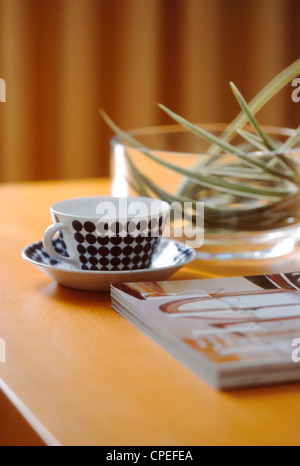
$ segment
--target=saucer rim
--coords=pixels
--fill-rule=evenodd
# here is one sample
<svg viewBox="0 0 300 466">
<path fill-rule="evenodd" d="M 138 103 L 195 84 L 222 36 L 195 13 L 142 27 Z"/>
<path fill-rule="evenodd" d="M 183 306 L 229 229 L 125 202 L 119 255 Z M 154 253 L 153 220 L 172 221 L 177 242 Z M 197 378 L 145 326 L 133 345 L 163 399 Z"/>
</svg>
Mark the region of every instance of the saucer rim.
<svg viewBox="0 0 300 466">
<path fill-rule="evenodd" d="M 58 272 L 73 273 L 84 275 L 90 274 L 95 275 L 114 275 L 119 274 L 130 275 L 134 273 L 148 273 L 152 272 L 156 270 L 158 271 L 172 269 L 178 267 L 182 267 L 186 265 L 196 259 L 196 250 L 190 246 L 184 243 L 167 238 L 162 238 L 162 241 L 186 247 L 187 249 L 191 251 L 190 257 L 181 263 L 169 265 L 167 266 L 146 268 L 146 269 L 131 270 L 105 271 L 81 270 L 66 268 L 58 267 L 41 263 L 33 260 L 28 257 L 25 253 L 28 248 L 43 242 L 39 240 L 30 244 L 23 248 L 21 255 L 23 259 L 32 264 L 40 268 L 58 271 Z"/>
</svg>

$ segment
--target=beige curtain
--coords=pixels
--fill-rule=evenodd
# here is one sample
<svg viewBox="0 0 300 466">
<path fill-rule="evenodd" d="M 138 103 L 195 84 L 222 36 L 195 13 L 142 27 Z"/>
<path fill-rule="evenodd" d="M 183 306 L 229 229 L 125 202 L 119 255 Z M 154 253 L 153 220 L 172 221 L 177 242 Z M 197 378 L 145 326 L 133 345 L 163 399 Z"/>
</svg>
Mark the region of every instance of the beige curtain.
<svg viewBox="0 0 300 466">
<path fill-rule="evenodd" d="M 229 122 L 239 110 L 227 84 L 233 79 L 248 100 L 281 70 L 299 57 L 299 45 L 300 1 L 294 0 L 0 0 L 0 78 L 6 82 L 6 102 L 0 102 L 0 178 L 1 182 L 107 176 L 109 172 L 109 140 L 112 134 L 98 114 L 97 107 L 103 107 L 121 127 L 127 129 L 170 122 L 169 118 L 157 108 L 156 103 L 161 102 L 195 122 Z M 260 113 L 260 120 L 265 124 L 298 126 L 300 105 L 291 100 L 291 88 L 286 88 Z"/>
</svg>

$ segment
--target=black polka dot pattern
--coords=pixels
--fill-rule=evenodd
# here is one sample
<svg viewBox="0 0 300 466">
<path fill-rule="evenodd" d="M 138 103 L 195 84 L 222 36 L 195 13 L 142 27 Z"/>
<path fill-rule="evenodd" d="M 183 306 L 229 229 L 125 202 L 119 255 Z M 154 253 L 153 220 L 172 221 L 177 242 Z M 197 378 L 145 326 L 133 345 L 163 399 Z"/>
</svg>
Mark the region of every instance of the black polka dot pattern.
<svg viewBox="0 0 300 466">
<path fill-rule="evenodd" d="M 194 253 L 192 249 L 182 243 L 174 242 L 170 242 L 170 240 L 162 239 L 156 251 L 151 260 L 150 267 L 156 269 L 167 266 L 181 266 L 193 258 Z M 27 247 L 24 251 L 24 257 L 31 262 L 43 266 L 59 268 L 72 270 L 64 262 L 51 258 L 44 248 L 42 242 L 38 242 Z M 104 270 L 122 265 L 127 266 L 132 263 L 139 262 L 137 257 L 133 261 L 130 256 L 115 257 L 109 258 L 109 256 L 99 258 L 95 257 L 90 263 L 86 256 L 87 263 L 83 265 L 83 270 L 95 270 L 91 267 L 97 267 L 98 270 L 100 264 Z M 61 238 L 53 240 L 53 246 L 57 251 L 61 251 Z M 147 253 L 141 258 L 141 262 L 146 264 L 148 259 Z M 97 260 L 98 264 L 93 266 L 93 262 L 96 264 L 95 260 Z M 124 270 L 129 270 L 125 268 Z"/>
<path fill-rule="evenodd" d="M 142 237 L 158 237 L 162 235 L 164 224 L 164 220 L 163 215 L 159 217 L 155 217 L 148 221 L 144 219 L 145 220 L 130 220 L 124 223 L 119 221 L 110 223 L 103 221 L 99 221 L 94 227 L 93 232 L 97 231 L 98 236 L 109 236 L 111 237 L 115 235 L 124 237 L 127 235 L 137 237 L 137 236 Z M 73 228 L 77 231 L 82 231 L 83 227 L 87 231 L 85 224 L 83 226 L 80 222 L 76 221 L 73 224 Z"/>
<path fill-rule="evenodd" d="M 62 232 L 60 232 L 58 233 L 58 237 L 57 239 L 53 241 L 53 246 L 55 251 L 59 254 L 65 257 L 69 257 L 69 255 L 67 252 L 67 248 L 66 244 L 64 240 L 64 237 Z"/>
<path fill-rule="evenodd" d="M 82 222 L 75 220 L 72 225 L 73 229 L 73 234 L 77 249 L 81 270 L 104 271 L 113 271 L 136 270 L 144 269 L 149 267 L 151 263 L 151 259 L 159 244 L 163 226 L 163 221 L 160 217 L 149 222 L 145 221 L 141 221 L 134 225 L 132 221 L 123 225 L 119 222 L 114 222 L 110 225 L 104 222 L 99 222 L 97 226 L 91 222 Z M 131 231 L 134 235 L 127 233 Z"/>
<path fill-rule="evenodd" d="M 44 248 L 42 242 L 34 244 L 26 249 L 25 253 L 27 257 L 31 260 L 40 264 L 51 266 L 56 266 L 60 263 L 55 259 L 51 258 Z M 53 240 L 53 246 L 56 252 L 63 256 L 68 257 L 64 243 L 61 239 L 61 237 L 56 238 L 58 239 Z"/>
</svg>

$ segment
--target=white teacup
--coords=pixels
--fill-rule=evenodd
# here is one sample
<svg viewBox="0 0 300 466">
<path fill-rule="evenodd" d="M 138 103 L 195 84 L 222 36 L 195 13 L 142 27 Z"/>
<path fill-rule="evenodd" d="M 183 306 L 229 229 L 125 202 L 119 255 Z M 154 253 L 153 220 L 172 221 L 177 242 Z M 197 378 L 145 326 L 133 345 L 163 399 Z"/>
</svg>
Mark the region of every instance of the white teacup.
<svg viewBox="0 0 300 466">
<path fill-rule="evenodd" d="M 50 256 L 81 270 L 108 271 L 116 271 L 146 269 L 150 267 L 152 258 L 158 246 L 170 208 L 168 203 L 156 199 L 141 197 L 129 197 L 119 198 L 108 196 L 110 197 L 89 197 L 70 199 L 56 203 L 49 209 L 54 223 L 45 232 L 43 242 L 45 249 Z M 54 238 L 58 235 L 58 239 L 54 243 Z"/>
</svg>

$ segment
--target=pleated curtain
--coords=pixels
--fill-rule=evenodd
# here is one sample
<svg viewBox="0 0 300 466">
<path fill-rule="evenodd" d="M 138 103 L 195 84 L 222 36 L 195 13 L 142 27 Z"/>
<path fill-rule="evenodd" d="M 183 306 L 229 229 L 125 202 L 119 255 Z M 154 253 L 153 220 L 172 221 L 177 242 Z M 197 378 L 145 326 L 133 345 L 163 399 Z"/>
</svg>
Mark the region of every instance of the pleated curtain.
<svg viewBox="0 0 300 466">
<path fill-rule="evenodd" d="M 109 143 L 112 134 L 98 114 L 98 107 L 104 108 L 122 128 L 127 130 L 135 128 L 170 123 L 169 118 L 156 106 L 159 101 L 196 123 L 229 122 L 239 111 L 228 84 L 232 79 L 249 101 L 270 79 L 299 57 L 300 41 L 299 31 L 300 15 L 300 1 L 294 0 L 0 0 L 0 78 L 6 82 L 6 102 L 0 102 L 0 181 L 4 182 L 108 176 L 110 164 Z M 299 125 L 300 105 L 291 100 L 292 89 L 287 87 L 258 115 L 263 124 L 295 127 Z"/>
</svg>

